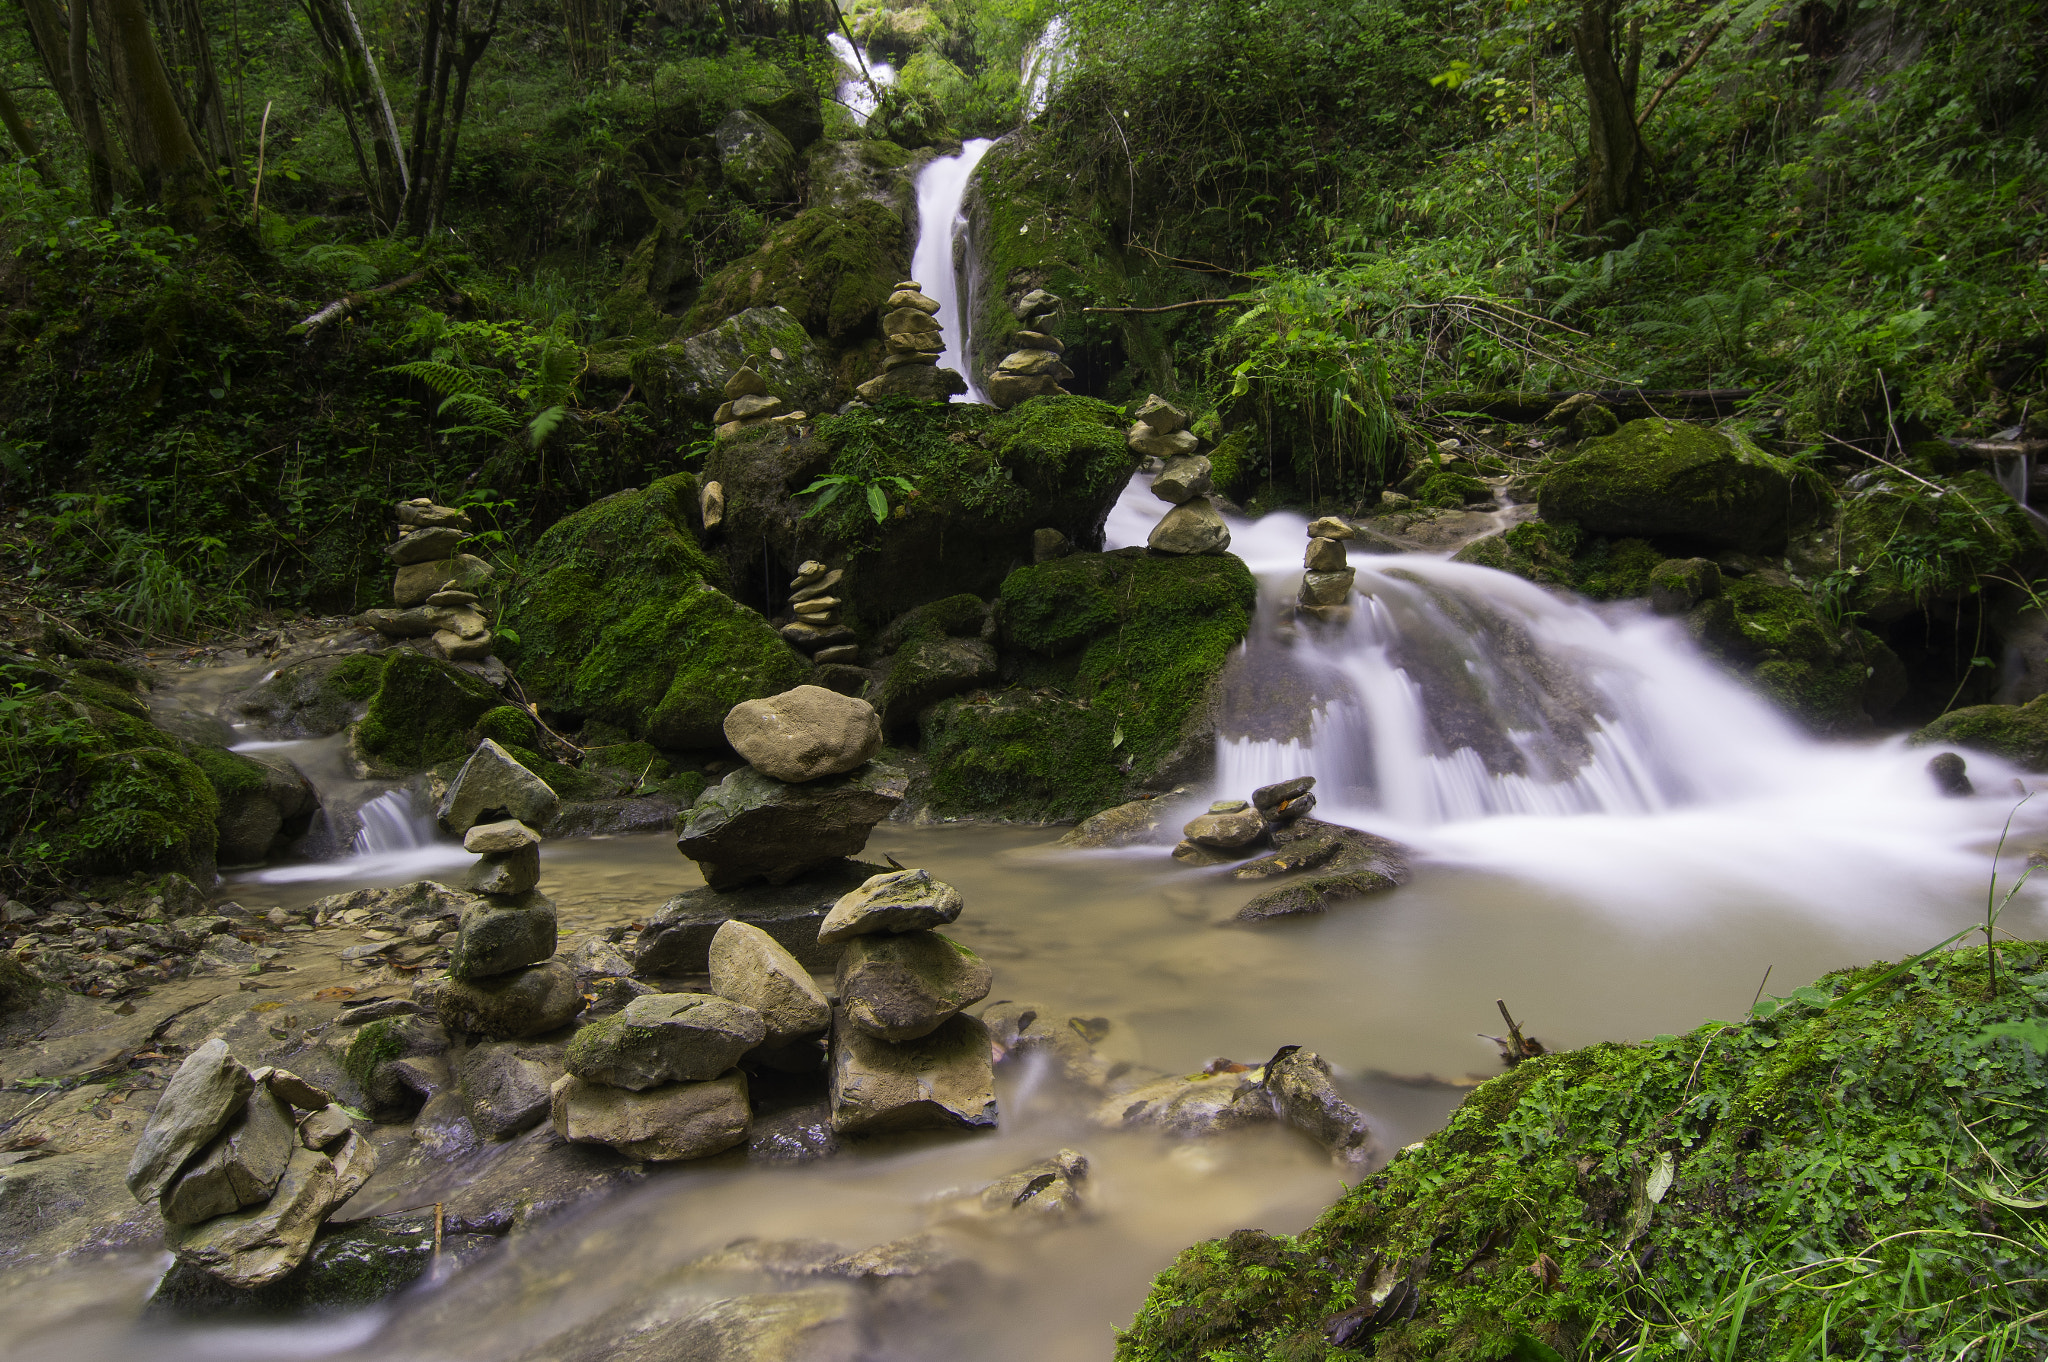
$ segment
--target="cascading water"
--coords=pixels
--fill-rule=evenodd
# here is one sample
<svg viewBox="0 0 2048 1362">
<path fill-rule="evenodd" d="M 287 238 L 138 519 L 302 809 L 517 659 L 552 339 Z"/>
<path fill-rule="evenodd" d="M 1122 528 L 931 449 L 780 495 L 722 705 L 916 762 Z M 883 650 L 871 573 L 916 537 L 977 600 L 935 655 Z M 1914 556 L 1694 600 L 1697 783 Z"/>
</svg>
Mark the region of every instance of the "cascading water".
<svg viewBox="0 0 2048 1362">
<path fill-rule="evenodd" d="M 458 844 L 440 838 L 431 815 L 415 812 L 412 798 L 406 791 L 390 790 L 368 800 L 355 811 L 359 826 L 346 856 L 333 860 L 285 866 L 253 872 L 247 878 L 255 882 L 276 884 L 312 880 L 412 879 L 471 862 Z"/>
<path fill-rule="evenodd" d="M 958 155 L 936 158 L 921 171 L 916 181 L 918 209 L 918 237 L 912 260 L 912 275 L 941 307 L 937 318 L 945 328 L 946 347 L 939 360 L 940 366 L 957 370 L 968 382 L 967 402 L 988 402 L 973 373 L 971 361 L 971 290 L 961 285 L 965 274 L 957 258 L 959 241 L 967 223 L 961 209 L 973 170 L 994 143 L 991 139 L 968 139 Z"/>
<path fill-rule="evenodd" d="M 890 64 L 869 58 L 865 50 L 858 47 L 842 34 L 836 32 L 827 35 L 826 41 L 844 69 L 850 73 L 840 81 L 835 93 L 840 102 L 846 106 L 858 124 L 865 125 L 877 106 L 876 87 L 887 87 L 896 84 L 897 73 Z M 865 70 L 868 80 L 860 77 Z"/>
<path fill-rule="evenodd" d="M 1021 78 L 1025 91 L 1025 114 L 1027 121 L 1035 119 L 1043 112 L 1072 58 L 1065 16 L 1055 16 L 1038 37 L 1027 48 L 1022 59 Z"/>
</svg>

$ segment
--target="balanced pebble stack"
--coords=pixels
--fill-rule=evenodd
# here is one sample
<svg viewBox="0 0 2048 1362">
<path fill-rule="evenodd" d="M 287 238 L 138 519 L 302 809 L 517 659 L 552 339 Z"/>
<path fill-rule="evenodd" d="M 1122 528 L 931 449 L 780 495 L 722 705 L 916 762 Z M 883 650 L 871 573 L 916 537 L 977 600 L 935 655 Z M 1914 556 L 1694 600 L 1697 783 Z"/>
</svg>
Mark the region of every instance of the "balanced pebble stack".
<svg viewBox="0 0 2048 1362">
<path fill-rule="evenodd" d="M 842 946 L 837 974 L 838 1006 L 833 1019 L 831 1097 L 833 1129 L 843 1134 L 988 1127 L 996 1122 L 991 1046 L 986 1026 L 961 1010 L 987 996 L 993 972 L 973 951 L 931 929 L 956 921 L 964 906 L 960 892 L 918 868 L 874 876 L 836 902 L 819 928 L 819 944 Z"/>
<path fill-rule="evenodd" d="M 1013 337 L 1019 348 L 998 363 L 987 384 L 990 401 L 1000 409 L 1008 409 L 1033 396 L 1069 395 L 1060 383 L 1075 376 L 1063 361 L 1064 345 L 1052 331 L 1057 322 L 1062 299 L 1041 289 L 1032 289 L 1016 302 L 1015 314 L 1026 326 Z"/>
<path fill-rule="evenodd" d="M 729 377 L 723 388 L 725 400 L 713 415 L 715 438 L 726 439 L 747 430 L 769 425 L 795 425 L 809 418 L 805 411 L 782 412 L 783 400 L 772 395 L 764 378 L 752 366 L 743 366 Z M 712 528 L 723 515 L 722 490 L 717 505 L 718 517 L 714 520 L 709 504 L 705 508 L 707 528 Z"/>
<path fill-rule="evenodd" d="M 1305 554 L 1305 573 L 1298 600 L 1298 612 L 1326 623 L 1339 623 L 1349 618 L 1350 608 L 1347 603 L 1355 580 L 1355 570 L 1348 566 L 1345 542 L 1355 536 L 1352 527 L 1337 517 L 1322 517 L 1308 526 L 1309 541 Z"/>
<path fill-rule="evenodd" d="M 1314 776 L 1304 776 L 1256 789 L 1251 800 L 1226 800 L 1214 802 L 1207 811 L 1183 827 L 1184 840 L 1173 849 L 1173 858 L 1189 864 L 1207 865 L 1252 854 L 1250 849 L 1269 842 L 1275 829 L 1291 824 L 1315 809 Z"/>
<path fill-rule="evenodd" d="M 386 551 L 397 566 L 393 595 L 399 609 L 370 609 L 359 619 L 390 638 L 429 638 L 449 661 L 479 663 L 491 655 L 492 637 L 478 591 L 492 573 L 490 566 L 472 555 L 457 555 L 456 548 L 472 529 L 470 519 L 460 510 L 435 504 L 425 497 L 397 505 L 398 538 Z"/>
<path fill-rule="evenodd" d="M 936 318 L 941 304 L 925 295 L 917 281 L 899 281 L 882 310 L 879 322 L 886 341 L 883 374 L 856 387 L 858 397 L 871 401 L 884 396 L 908 396 L 931 401 L 945 401 L 968 390 L 967 382 L 954 370 L 937 367 L 946 349 L 942 324 Z"/>
<path fill-rule="evenodd" d="M 1154 393 L 1137 409 L 1135 422 L 1127 434 L 1127 447 L 1142 457 L 1163 459 L 1164 465 L 1151 484 L 1154 495 L 1173 506 L 1153 529 L 1147 541 L 1149 549 L 1162 554 L 1189 555 L 1223 552 L 1231 542 L 1228 527 L 1207 494 L 1212 490 L 1210 461 L 1196 452 L 1200 441 L 1187 428 L 1188 416 Z"/>
<path fill-rule="evenodd" d="M 852 662 L 859 656 L 852 631 L 840 622 L 842 598 L 832 593 L 844 576 L 843 569 L 828 569 L 824 563 L 812 560 L 804 562 L 791 582 L 790 611 L 794 619 L 780 630 L 785 640 L 820 664 Z"/>
<path fill-rule="evenodd" d="M 143 1131 L 126 1174 L 127 1186 L 139 1202 L 156 1201 L 166 1223 L 166 1245 L 180 1260 L 240 1289 L 252 1289 L 284 1276 L 306 1259 L 322 1221 L 365 1183 L 377 1165 L 376 1152 L 332 1094 L 286 1070 L 266 1068 L 250 1071 L 234 1059 L 223 1040 L 215 1037 L 192 1052 L 171 1079 Z"/>
</svg>

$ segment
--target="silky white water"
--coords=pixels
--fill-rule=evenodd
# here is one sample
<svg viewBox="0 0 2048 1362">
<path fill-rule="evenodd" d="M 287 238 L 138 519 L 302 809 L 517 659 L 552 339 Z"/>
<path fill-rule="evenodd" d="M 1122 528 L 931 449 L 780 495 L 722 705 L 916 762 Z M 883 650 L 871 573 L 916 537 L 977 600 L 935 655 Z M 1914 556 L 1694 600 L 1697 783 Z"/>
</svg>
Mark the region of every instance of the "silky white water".
<svg viewBox="0 0 2048 1362">
<path fill-rule="evenodd" d="M 455 842 L 441 837 L 430 814 L 415 811 L 412 796 L 403 790 L 391 790 L 371 798 L 354 812 L 360 824 L 344 857 L 335 860 L 286 865 L 252 872 L 238 879 L 257 884 L 337 881 L 358 882 L 395 882 L 438 875 L 469 865 L 474 860 Z"/>
<path fill-rule="evenodd" d="M 1025 114 L 1027 121 L 1036 119 L 1045 109 L 1072 59 L 1065 16 L 1054 16 L 1039 37 L 1027 47 L 1021 62 L 1021 79 L 1025 89 Z"/>
<path fill-rule="evenodd" d="M 896 84 L 897 73 L 891 64 L 875 60 L 843 35 L 835 32 L 827 35 L 826 41 L 844 69 L 850 73 L 839 82 L 834 95 L 849 111 L 857 124 L 864 126 L 878 105 L 877 87 L 887 87 Z M 872 83 L 860 76 L 863 69 Z"/>
<path fill-rule="evenodd" d="M 963 400 L 985 403 L 988 399 L 973 376 L 970 355 L 972 297 L 963 283 L 967 273 L 960 265 L 957 246 L 967 223 L 961 208 L 973 169 L 994 143 L 991 139 L 967 139 L 960 154 L 936 158 L 920 172 L 915 184 L 918 206 L 918 236 L 912 259 L 912 276 L 940 307 L 937 317 L 943 327 L 946 346 L 938 365 L 958 371 L 969 384 Z"/>
</svg>

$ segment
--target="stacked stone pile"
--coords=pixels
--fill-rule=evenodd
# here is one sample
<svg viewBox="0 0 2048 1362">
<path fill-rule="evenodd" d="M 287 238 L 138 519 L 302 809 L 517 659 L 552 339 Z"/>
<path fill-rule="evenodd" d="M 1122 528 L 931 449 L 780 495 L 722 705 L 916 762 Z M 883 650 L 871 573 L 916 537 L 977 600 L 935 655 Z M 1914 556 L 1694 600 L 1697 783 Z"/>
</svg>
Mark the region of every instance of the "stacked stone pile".
<svg viewBox="0 0 2048 1362">
<path fill-rule="evenodd" d="M 839 620 L 843 599 L 834 592 L 844 576 L 844 569 L 830 569 L 823 563 L 811 559 L 803 563 L 791 583 L 790 612 L 794 619 L 780 629 L 783 637 L 818 664 L 851 663 L 859 656 L 853 632 Z"/>
<path fill-rule="evenodd" d="M 1221 800 L 1183 827 L 1183 840 L 1172 849 L 1173 859 L 1192 866 L 1232 866 L 1231 877 L 1251 881 L 1290 877 L 1280 884 L 1253 897 L 1233 918 L 1238 923 L 1255 924 L 1278 918 L 1323 913 L 1334 903 L 1378 893 L 1405 883 L 1409 874 L 1404 851 L 1397 844 L 1362 831 L 1309 817 L 1315 807 L 1314 777 L 1304 776 L 1255 789 L 1251 800 Z"/>
<path fill-rule="evenodd" d="M 1315 808 L 1314 777 L 1304 776 L 1255 789 L 1251 800 L 1225 800 L 1212 803 L 1209 809 L 1183 827 L 1183 840 L 1173 850 L 1174 859 L 1193 864 L 1217 864 L 1250 856 L 1252 849 L 1272 844 L 1274 833 L 1310 813 Z"/>
<path fill-rule="evenodd" d="M 1187 428 L 1188 416 L 1154 393 L 1140 407 L 1127 437 L 1127 446 L 1140 457 L 1163 459 L 1163 467 L 1151 483 L 1153 494 L 1172 506 L 1148 536 L 1148 547 L 1155 552 L 1178 555 L 1219 553 L 1228 548 L 1231 534 L 1208 494 L 1212 489 L 1210 461 L 1196 452 L 1200 441 Z"/>
<path fill-rule="evenodd" d="M 397 505 L 397 540 L 386 549 L 397 568 L 392 595 L 399 609 L 370 609 L 358 618 L 389 638 L 430 638 L 443 656 L 456 662 L 479 662 L 491 656 L 492 640 L 487 616 L 477 592 L 492 574 L 489 565 L 471 555 L 458 555 L 455 549 L 473 527 L 465 513 L 421 497 Z"/>
<path fill-rule="evenodd" d="M 143 1131 L 126 1174 L 127 1187 L 139 1202 L 156 1201 L 166 1222 L 166 1244 L 179 1260 L 238 1288 L 252 1289 L 286 1275 L 306 1258 L 321 1223 L 370 1178 L 377 1155 L 333 1094 L 284 1069 L 247 1070 L 217 1037 L 196 1048 L 173 1075 Z"/>
<path fill-rule="evenodd" d="M 809 418 L 805 411 L 784 412 L 782 399 L 771 394 L 765 379 L 752 366 L 743 366 L 729 377 L 723 388 L 724 402 L 713 415 L 715 438 L 729 438 L 746 430 L 768 425 L 793 426 Z M 720 489 L 717 505 L 718 515 L 714 520 L 709 503 L 709 493 L 716 483 L 707 485 L 705 511 L 707 529 L 714 527 L 723 514 L 723 495 Z"/>
<path fill-rule="evenodd" d="M 954 370 L 937 367 L 946 349 L 942 324 L 936 318 L 941 304 L 925 295 L 917 281 L 899 281 L 880 314 L 880 326 L 884 335 L 886 352 L 882 374 L 856 387 L 857 396 L 867 401 L 894 394 L 941 402 L 969 390 L 966 381 Z"/>
<path fill-rule="evenodd" d="M 1356 533 L 1349 524 L 1336 517 L 1322 517 L 1308 526 L 1309 541 L 1305 554 L 1305 573 L 1299 596 L 1298 612 L 1327 623 L 1337 623 L 1349 618 L 1350 608 L 1347 603 L 1355 580 L 1355 569 L 1348 566 L 1346 544 Z"/>
<path fill-rule="evenodd" d="M 833 1129 L 842 1134 L 993 1126 L 996 1118 L 991 1049 L 987 1027 L 961 1010 L 987 997 L 993 972 L 973 951 L 931 929 L 956 921 L 964 905 L 959 891 L 917 868 L 875 876 L 837 902 L 819 929 L 819 943 L 842 947 L 837 973 L 838 1006 L 833 1019 L 831 1095 Z"/>
<path fill-rule="evenodd" d="M 1029 398 L 1044 395 L 1069 395 L 1060 383 L 1075 376 L 1063 361 L 1064 344 L 1052 331 L 1057 324 L 1062 298 L 1035 288 L 1016 301 L 1015 314 L 1026 327 L 1014 336 L 1019 348 L 1001 360 L 991 374 L 987 387 L 992 404 L 1006 410 Z"/>
<path fill-rule="evenodd" d="M 555 903 L 538 890 L 540 835 L 535 829 L 554 815 L 560 803 L 554 792 L 492 740 L 482 742 L 441 800 L 436 817 L 448 832 L 463 836 L 465 849 L 480 856 L 463 884 L 476 897 L 463 907 L 447 974 L 424 987 L 426 999 L 447 1026 L 498 1041 L 520 1039 L 558 1029 L 571 1021 L 583 1005 L 576 974 L 567 963 L 556 960 L 557 919 Z"/>
</svg>

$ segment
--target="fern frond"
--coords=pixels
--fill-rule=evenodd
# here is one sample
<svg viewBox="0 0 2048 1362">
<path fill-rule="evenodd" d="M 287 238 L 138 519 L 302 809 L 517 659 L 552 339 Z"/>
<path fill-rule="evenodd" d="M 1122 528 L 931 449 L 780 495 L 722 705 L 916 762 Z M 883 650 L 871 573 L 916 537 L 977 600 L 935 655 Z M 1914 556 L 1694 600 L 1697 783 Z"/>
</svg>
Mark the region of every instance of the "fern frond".
<svg viewBox="0 0 2048 1362">
<path fill-rule="evenodd" d="M 467 369 L 428 358 L 388 367 L 380 372 L 399 374 L 419 382 L 444 399 L 451 399 L 458 395 L 478 393 L 482 383 L 475 373 Z"/>
<path fill-rule="evenodd" d="M 449 394 L 438 409 L 437 414 L 453 414 L 473 425 L 486 428 L 502 435 L 510 435 L 518 426 L 517 419 L 501 405 L 473 391 L 460 391 Z"/>
<path fill-rule="evenodd" d="M 571 415 L 570 407 L 562 404 L 556 404 L 545 409 L 533 417 L 526 429 L 528 441 L 531 448 L 538 450 Z"/>
</svg>

